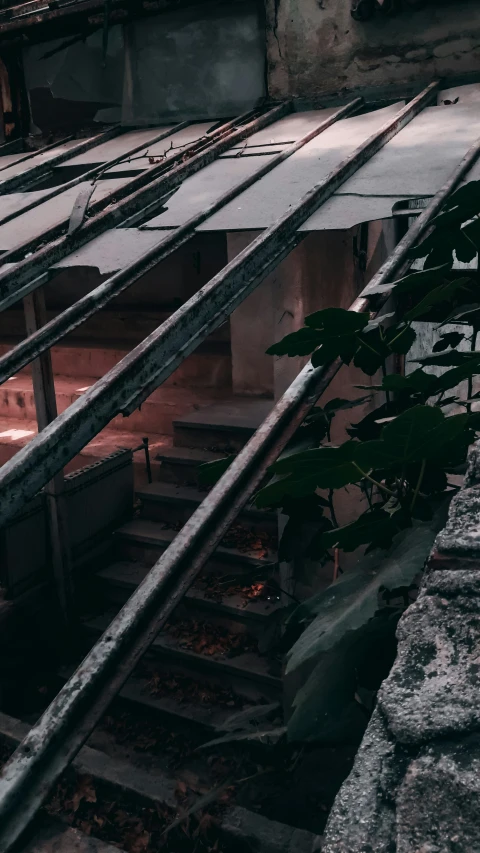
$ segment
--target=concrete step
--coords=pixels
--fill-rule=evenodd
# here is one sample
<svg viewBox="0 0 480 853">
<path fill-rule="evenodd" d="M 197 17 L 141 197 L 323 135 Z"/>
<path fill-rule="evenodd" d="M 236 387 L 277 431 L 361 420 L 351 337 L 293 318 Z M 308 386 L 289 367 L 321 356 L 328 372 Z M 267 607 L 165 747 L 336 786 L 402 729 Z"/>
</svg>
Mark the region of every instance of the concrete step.
<svg viewBox="0 0 480 853">
<path fill-rule="evenodd" d="M 70 333 L 68 339 L 75 346 L 89 347 L 93 346 L 131 349 L 143 340 L 171 316 L 173 310 L 142 310 L 138 303 L 112 310 L 102 309 Z M 25 337 L 25 322 L 23 309 L 13 308 L 6 313 L 0 313 L 0 341 L 11 346 Z M 213 341 L 229 342 L 230 338 L 230 325 L 228 321 L 210 335 L 206 343 Z M 100 283 L 98 275 L 91 269 L 92 277 L 73 295 L 77 299 Z M 47 310 L 47 323 L 72 303 L 71 287 L 65 289 L 67 296 L 62 308 Z M 87 275 L 85 268 L 82 276 Z"/>
<path fill-rule="evenodd" d="M 146 433 L 105 429 L 97 436 L 66 466 L 65 471 L 69 473 L 96 462 L 121 448 L 131 448 L 139 446 Z M 0 466 L 10 459 L 37 434 L 37 425 L 35 420 L 0 417 Z M 157 454 L 166 450 L 171 445 L 171 436 L 161 435 L 152 432 L 148 432 L 152 468 L 154 478 L 160 468 L 161 463 L 154 460 Z M 135 484 L 138 488 L 147 483 L 147 478 L 144 452 L 140 451 L 133 456 L 135 479 Z"/>
<path fill-rule="evenodd" d="M 216 453 L 198 448 L 176 447 L 165 447 L 154 457 L 160 464 L 157 478 L 161 482 L 182 485 L 199 486 L 198 469 L 203 464 L 224 458 L 225 453 Z"/>
<path fill-rule="evenodd" d="M 155 391 L 140 408 L 126 418 L 121 415 L 113 419 L 109 425 L 109 430 L 113 430 L 142 432 L 147 436 L 149 432 L 167 435 L 172 433 L 174 420 L 211 403 L 212 398 L 225 398 L 225 390 L 218 388 L 198 388 L 194 389 L 169 386 L 162 386 Z M 36 416 L 34 397 L 31 377 L 26 374 L 20 373 L 8 380 L 0 389 L 0 418 L 5 417 L 17 419 L 34 420 Z M 93 377 L 72 377 L 64 375 L 55 375 L 55 384 L 58 412 L 61 413 L 91 387 L 97 380 Z"/>
<path fill-rule="evenodd" d="M 273 588 L 270 594 L 264 593 L 261 583 L 257 582 L 243 589 L 238 585 L 233 585 L 226 581 L 223 585 L 216 580 L 212 588 L 212 576 L 208 574 L 202 577 L 187 593 L 177 611 L 192 619 L 207 619 L 211 622 L 239 632 L 248 631 L 256 636 L 261 636 L 281 607 L 279 599 Z M 108 605 L 122 606 L 147 575 L 151 567 L 141 563 L 125 561 L 118 561 L 100 570 L 95 577 L 100 589 L 101 599 Z"/>
<path fill-rule="evenodd" d="M 161 526 L 158 522 L 140 518 L 136 518 L 119 528 L 114 534 L 118 561 L 129 561 L 138 562 L 151 567 L 171 543 L 177 534 L 175 530 Z M 242 551 L 235 547 L 227 547 L 219 546 L 212 555 L 206 566 L 207 570 L 214 573 L 238 574 L 240 579 L 242 575 L 247 575 L 254 570 L 266 570 L 276 564 L 276 555 L 274 551 L 260 552 L 261 556 L 253 550 Z"/>
<path fill-rule="evenodd" d="M 155 521 L 160 521 L 172 527 L 185 523 L 208 495 L 208 491 L 189 486 L 179 485 L 159 482 L 155 482 L 144 487 L 136 493 L 141 502 L 141 517 Z M 239 517 L 239 522 L 245 525 L 249 529 L 268 534 L 276 544 L 277 532 L 277 518 L 275 513 L 248 507 Z"/>
<path fill-rule="evenodd" d="M 229 399 L 217 402 L 184 415 L 174 421 L 174 445 L 207 449 L 207 450 L 233 452 L 242 448 L 269 414 L 273 406 L 273 400 L 233 397 Z"/>
<path fill-rule="evenodd" d="M 187 358 L 165 382 L 163 387 L 187 387 L 191 385 L 196 388 L 231 387 L 231 355 L 229 342 L 215 341 L 206 342 Z M 51 348 L 54 374 L 60 379 L 75 378 L 85 384 L 87 376 L 90 384 L 97 379 L 102 377 L 115 366 L 131 351 L 132 347 L 95 346 L 93 341 L 87 346 L 65 345 Z M 9 344 L 1 343 L 0 348 L 0 357 L 12 348 Z M 20 374 L 30 374 L 31 369 L 28 365 Z"/>
<path fill-rule="evenodd" d="M 170 625 L 159 634 L 150 648 L 149 659 L 155 662 L 155 666 L 160 674 L 178 674 L 199 681 L 206 679 L 222 685 L 229 684 L 236 694 L 252 699 L 260 697 L 268 699 L 280 698 L 282 689 L 281 666 L 279 662 L 268 659 L 253 651 L 247 651 L 231 657 L 217 652 L 211 653 L 198 653 L 186 647 L 172 634 Z M 116 613 L 111 611 L 87 620 L 83 624 L 88 636 L 96 640 L 107 629 Z M 195 633 L 197 623 L 191 622 L 191 632 Z M 232 645 L 237 634 L 232 634 Z"/>
</svg>

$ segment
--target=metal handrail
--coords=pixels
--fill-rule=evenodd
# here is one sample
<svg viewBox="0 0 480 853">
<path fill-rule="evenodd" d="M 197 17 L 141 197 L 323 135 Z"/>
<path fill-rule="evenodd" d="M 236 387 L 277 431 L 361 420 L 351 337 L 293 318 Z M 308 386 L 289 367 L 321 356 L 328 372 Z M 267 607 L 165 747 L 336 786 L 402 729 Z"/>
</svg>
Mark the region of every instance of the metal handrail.
<svg viewBox="0 0 480 853">
<path fill-rule="evenodd" d="M 277 155 L 268 159 L 262 168 L 243 180 L 198 214 L 192 217 L 188 221 L 165 236 L 161 244 L 146 252 L 139 258 L 109 278 L 66 309 L 37 332 L 20 343 L 0 358 L 0 385 L 88 319 L 170 255 L 191 238 L 199 225 L 265 175 L 287 159 L 334 123 L 356 112 L 363 104 L 363 100 L 359 98 L 338 110 L 284 151 Z"/>
<path fill-rule="evenodd" d="M 7 853 L 30 821 L 65 766 L 73 759 L 101 716 L 193 582 L 229 527 L 262 481 L 269 468 L 340 368 L 342 362 L 338 361 L 316 369 L 309 363 L 294 381 L 264 422 L 166 550 L 97 643 L 5 766 L 0 782 L 0 853 Z M 351 306 L 350 310 L 361 311 L 375 307 L 375 314 L 390 294 L 394 277 L 405 272 L 409 267 L 408 252 L 429 230 L 431 221 L 445 201 L 480 156 L 480 139 L 470 150 L 428 207 L 418 218 L 373 279 Z"/>
<path fill-rule="evenodd" d="M 92 386 L 51 424 L 35 437 L 0 469 L 0 491 L 2 498 L 0 509 L 0 526 L 10 518 L 47 482 L 119 413 L 128 414 L 140 405 L 212 331 L 219 327 L 232 312 L 304 237 L 297 229 L 316 210 L 332 196 L 334 192 L 421 111 L 437 93 L 439 83 L 432 83 L 360 146 L 273 225 L 268 228 L 218 274 L 101 379 Z"/>
</svg>

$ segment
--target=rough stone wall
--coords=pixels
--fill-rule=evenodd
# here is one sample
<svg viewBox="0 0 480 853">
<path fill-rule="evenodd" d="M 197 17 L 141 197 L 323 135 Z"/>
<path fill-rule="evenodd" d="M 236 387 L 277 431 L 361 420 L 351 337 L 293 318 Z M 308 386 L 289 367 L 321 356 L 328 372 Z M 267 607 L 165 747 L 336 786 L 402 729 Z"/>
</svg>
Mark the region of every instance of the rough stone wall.
<svg viewBox="0 0 480 853">
<path fill-rule="evenodd" d="M 351 773 L 338 794 L 328 822 L 323 853 L 475 853 L 480 850 L 480 704 L 478 700 L 480 663 L 480 448 L 478 444 L 471 452 L 465 486 L 452 502 L 446 527 L 437 538 L 417 602 L 409 608 L 399 623 L 397 659 L 378 696 L 378 702 Z"/>
<path fill-rule="evenodd" d="M 350 13 L 352 0 L 266 0 L 268 31 L 269 90 L 273 97 L 289 96 L 309 99 L 346 90 L 381 88 L 431 79 L 438 75 L 450 77 L 480 73 L 480 3 L 476 0 L 438 0 L 421 8 L 406 7 L 399 16 L 388 16 L 379 12 L 370 21 L 361 22 L 353 20 Z"/>
</svg>

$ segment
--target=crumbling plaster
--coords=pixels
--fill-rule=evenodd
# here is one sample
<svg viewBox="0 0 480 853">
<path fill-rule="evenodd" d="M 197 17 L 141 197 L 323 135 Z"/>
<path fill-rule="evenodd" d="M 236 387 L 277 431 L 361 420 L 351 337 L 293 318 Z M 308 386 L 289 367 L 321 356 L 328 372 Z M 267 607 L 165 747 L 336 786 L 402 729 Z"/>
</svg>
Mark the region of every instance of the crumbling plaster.
<svg viewBox="0 0 480 853">
<path fill-rule="evenodd" d="M 480 5 L 477 0 L 458 0 L 428 5 L 421 9 L 407 8 L 398 16 L 377 15 L 369 22 L 355 22 L 350 15 L 351 0 L 266 0 L 268 68 L 270 94 L 274 97 L 288 96 L 308 99 L 345 90 L 380 88 L 443 76 L 467 75 L 480 73 Z"/>
</svg>

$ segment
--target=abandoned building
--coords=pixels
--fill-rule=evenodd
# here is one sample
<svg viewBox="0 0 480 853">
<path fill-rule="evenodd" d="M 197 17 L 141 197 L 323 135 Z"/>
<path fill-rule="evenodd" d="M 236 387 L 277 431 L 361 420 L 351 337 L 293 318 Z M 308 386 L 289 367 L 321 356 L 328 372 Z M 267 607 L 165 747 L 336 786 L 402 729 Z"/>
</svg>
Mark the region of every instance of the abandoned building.
<svg viewBox="0 0 480 853">
<path fill-rule="evenodd" d="M 480 850 L 478 803 L 480 752 L 478 709 L 480 461 L 474 447 L 465 480 L 451 505 L 446 528 L 436 536 L 418 597 L 399 622 L 397 642 L 371 709 L 361 708 L 343 740 L 285 746 L 285 728 L 299 684 L 285 674 L 283 637 L 290 608 L 331 587 L 339 571 L 328 562 L 278 557 L 286 513 L 252 502 L 274 463 L 316 404 L 353 396 L 357 420 L 375 410 L 379 380 L 350 364 L 313 368 L 308 355 L 272 356 L 266 350 L 303 327 L 305 316 L 333 307 L 377 314 L 376 296 L 412 267 L 409 254 L 455 189 L 480 178 L 480 6 L 474 0 L 94 0 L 1 0 L 0 16 L 0 852 L 248 853 L 460 853 Z M 432 323 L 424 323 L 408 358 L 396 360 L 395 371 L 405 376 L 435 343 Z M 200 465 L 234 459 L 215 485 L 202 480 Z M 341 524 L 353 519 L 361 499 L 348 491 L 341 500 Z M 340 411 L 332 439 L 343 442 L 350 416 Z M 344 555 L 343 572 L 355 571 L 356 552 Z M 479 265 L 457 260 L 460 272 Z"/>
</svg>

